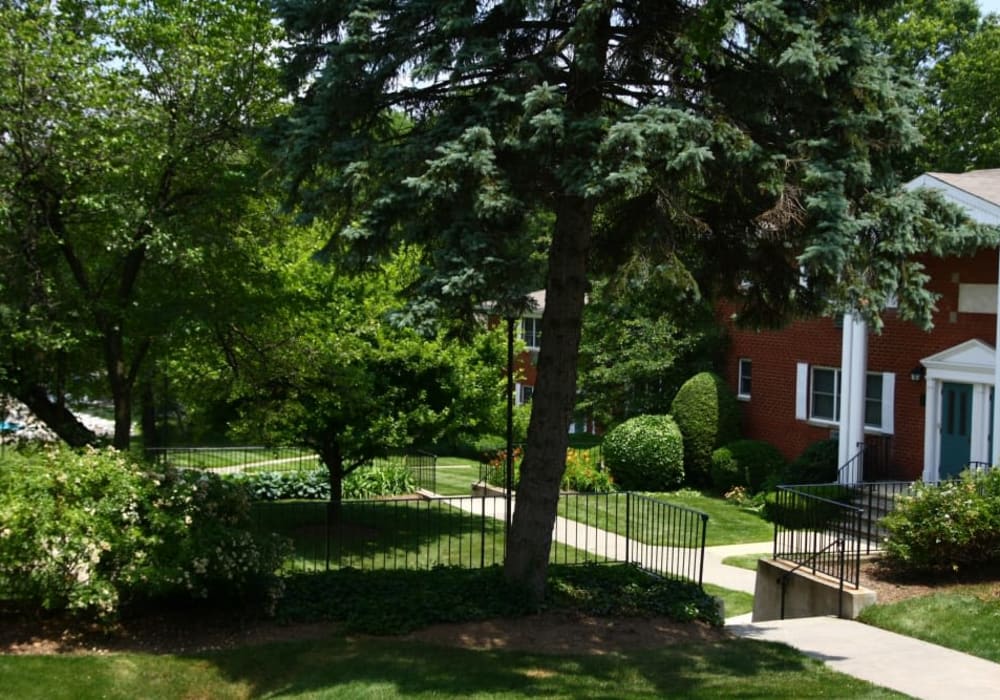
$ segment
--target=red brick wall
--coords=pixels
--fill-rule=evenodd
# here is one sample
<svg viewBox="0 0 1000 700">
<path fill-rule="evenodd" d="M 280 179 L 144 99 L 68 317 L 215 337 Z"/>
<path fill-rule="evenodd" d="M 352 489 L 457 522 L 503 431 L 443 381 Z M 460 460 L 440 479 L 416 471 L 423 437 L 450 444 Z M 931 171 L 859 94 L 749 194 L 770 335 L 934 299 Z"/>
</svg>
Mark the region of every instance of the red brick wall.
<svg viewBox="0 0 1000 700">
<path fill-rule="evenodd" d="M 984 251 L 972 258 L 929 259 L 924 263 L 931 278 L 930 288 L 941 295 L 934 316 L 934 330 L 927 333 L 899 319 L 895 311 L 887 311 L 882 335 L 869 335 L 868 368 L 869 372 L 892 372 L 896 374 L 894 432 L 890 444 L 890 461 L 896 472 L 918 479 L 923 469 L 924 409 L 922 404 L 925 382 L 915 383 L 910 380 L 910 372 L 924 358 L 970 339 L 979 339 L 992 346 L 995 341 L 996 315 L 957 313 L 959 283 L 995 284 L 997 280 L 997 251 Z M 723 305 L 720 309 L 731 337 L 725 371 L 727 382 L 736 391 L 739 357 L 752 360 L 752 397 L 742 403 L 744 436 L 773 442 L 789 460 L 795 458 L 812 442 L 830 437 L 831 428 L 810 425 L 795 418 L 796 364 L 802 361 L 811 365 L 840 366 L 841 332 L 832 319 L 798 321 L 779 331 L 756 332 L 736 329 L 729 319 L 735 307 Z"/>
</svg>

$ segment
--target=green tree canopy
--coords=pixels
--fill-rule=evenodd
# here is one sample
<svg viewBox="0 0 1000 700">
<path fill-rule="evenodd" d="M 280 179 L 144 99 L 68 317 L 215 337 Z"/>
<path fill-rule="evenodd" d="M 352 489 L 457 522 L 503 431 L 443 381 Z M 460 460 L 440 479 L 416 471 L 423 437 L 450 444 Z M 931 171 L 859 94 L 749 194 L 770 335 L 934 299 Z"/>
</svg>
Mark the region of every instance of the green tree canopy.
<svg viewBox="0 0 1000 700">
<path fill-rule="evenodd" d="M 264 263 L 276 272 L 274 287 L 259 287 L 254 316 L 231 322 L 219 333 L 229 371 L 221 378 L 228 384 L 227 395 L 240 416 L 233 431 L 260 442 L 308 445 L 316 449 L 330 474 L 332 500 L 340 502 L 342 477 L 388 451 L 422 446 L 458 434 L 483 432 L 493 427 L 490 423 L 502 400 L 503 357 L 501 337 L 483 328 L 469 344 L 449 337 L 447 322 L 429 337 L 393 322 L 393 315 L 402 307 L 401 292 L 414 278 L 413 255 L 404 251 L 385 264 L 355 275 L 335 261 L 316 259 L 315 252 L 322 242 L 309 235 L 314 229 L 287 233 L 280 244 L 270 246 Z"/>
<path fill-rule="evenodd" d="M 809 3 L 775 0 L 627 0 L 508 0 L 481 2 L 462 0 L 288 0 L 277 4 L 287 34 L 286 77 L 296 103 L 274 136 L 295 194 L 312 214 L 340 214 L 339 239 L 366 254 L 401 238 L 423 243 L 426 293 L 459 306 L 497 297 L 515 281 L 526 258 L 542 244 L 548 265 L 537 385 L 505 573 L 539 598 L 542 594 L 571 412 L 576 398 L 576 367 L 590 252 L 614 246 L 594 236 L 597 215 L 619 218 L 617 245 L 626 248 L 649 240 L 689 242 L 725 289 L 739 296 L 750 322 L 827 306 L 859 309 L 876 323 L 884 295 L 898 292 L 901 310 L 927 320 L 932 300 L 905 259 L 916 247 L 959 247 L 967 237 L 944 237 L 918 195 L 899 193 L 891 162 L 915 141 L 910 101 L 858 18 L 858 3 L 837 0 Z M 526 219 L 531 212 L 547 212 L 553 222 L 543 242 L 532 237 Z M 899 240 L 885 233 L 907 211 L 914 212 Z"/>
<path fill-rule="evenodd" d="M 267 3 L 253 0 L 194 3 L 177 0 L 27 0 L 0 5 L 0 183 L 2 323 L 9 341 L 1 358 L 8 389 L 24 399 L 59 431 L 74 440 L 70 416 L 51 409 L 48 396 L 63 394 L 65 384 L 100 373 L 115 405 L 115 446 L 129 446 L 133 389 L 152 350 L 183 314 L 193 311 L 187 283 L 213 247 L 225 247 L 227 234 L 237 225 L 258 166 L 248 142 L 249 128 L 274 116 L 277 76 L 267 59 L 276 32 Z"/>
</svg>

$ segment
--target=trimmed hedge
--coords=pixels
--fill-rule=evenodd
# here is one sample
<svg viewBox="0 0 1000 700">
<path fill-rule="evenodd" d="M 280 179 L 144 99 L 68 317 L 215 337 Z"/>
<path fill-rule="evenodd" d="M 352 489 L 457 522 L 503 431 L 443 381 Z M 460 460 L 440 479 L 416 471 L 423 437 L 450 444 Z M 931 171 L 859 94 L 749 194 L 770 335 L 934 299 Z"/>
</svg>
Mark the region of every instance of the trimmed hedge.
<svg viewBox="0 0 1000 700">
<path fill-rule="evenodd" d="M 839 465 L 838 442 L 834 439 L 828 439 L 813 443 L 806 448 L 799 457 L 791 462 L 783 475 L 782 480 L 787 484 L 800 484 L 831 483 L 837 481 Z"/>
<path fill-rule="evenodd" d="M 781 475 L 786 467 L 786 462 L 783 456 L 775 446 L 765 441 L 747 440 L 737 440 L 712 452 L 711 475 L 714 488 L 720 492 L 726 492 L 735 486 L 746 487 L 752 494 L 761 491 L 765 485 Z"/>
<path fill-rule="evenodd" d="M 694 376 L 682 385 L 671 404 L 671 414 L 682 432 L 684 443 L 684 468 L 688 480 L 694 483 L 708 483 L 713 451 L 740 438 L 740 411 L 737 399 L 721 377 L 711 372 L 703 372 Z"/>
<path fill-rule="evenodd" d="M 605 436 L 603 447 L 604 461 L 618 487 L 625 490 L 638 490 L 659 491 L 672 489 L 682 484 L 684 479 L 684 451 L 682 433 L 670 415 L 645 415 L 633 418 L 619 425 Z"/>
</svg>

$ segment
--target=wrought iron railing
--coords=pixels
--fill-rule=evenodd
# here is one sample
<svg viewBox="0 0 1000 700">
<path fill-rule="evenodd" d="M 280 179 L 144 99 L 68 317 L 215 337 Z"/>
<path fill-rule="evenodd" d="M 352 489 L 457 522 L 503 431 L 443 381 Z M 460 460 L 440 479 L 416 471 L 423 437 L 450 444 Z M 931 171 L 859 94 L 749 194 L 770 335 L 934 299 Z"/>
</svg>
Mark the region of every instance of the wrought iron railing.
<svg viewBox="0 0 1000 700">
<path fill-rule="evenodd" d="M 850 504 L 851 493 L 849 489 L 836 485 L 810 485 L 806 486 L 778 486 L 770 513 L 775 525 L 773 554 L 775 558 L 791 562 L 816 574 L 822 574 L 838 580 L 842 586 L 846 583 L 858 588 L 860 576 L 860 559 L 863 546 L 861 537 L 863 509 Z"/>
<path fill-rule="evenodd" d="M 253 512 L 258 528 L 290 538 L 294 552 L 286 566 L 293 571 L 320 571 L 348 567 L 363 569 L 396 568 L 423 569 L 438 566 L 483 567 L 502 563 L 505 549 L 505 521 L 507 502 L 504 497 L 483 494 L 476 496 L 344 501 L 336 507 L 325 501 L 282 501 L 254 503 Z M 625 493 L 598 494 L 568 493 L 560 496 L 559 515 L 554 526 L 550 561 L 563 564 L 628 562 L 659 576 L 702 583 L 708 516 L 701 512 L 637 494 Z"/>
</svg>

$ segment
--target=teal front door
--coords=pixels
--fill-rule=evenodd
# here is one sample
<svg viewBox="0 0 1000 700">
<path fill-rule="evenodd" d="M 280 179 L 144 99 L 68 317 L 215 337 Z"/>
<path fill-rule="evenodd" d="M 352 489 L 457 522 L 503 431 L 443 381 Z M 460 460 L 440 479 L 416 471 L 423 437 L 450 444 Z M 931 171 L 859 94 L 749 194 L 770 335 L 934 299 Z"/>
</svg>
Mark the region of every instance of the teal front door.
<svg viewBox="0 0 1000 700">
<path fill-rule="evenodd" d="M 972 384 L 942 383 L 942 401 L 940 447 L 939 478 L 944 479 L 954 477 L 966 467 L 970 458 L 971 444 Z"/>
</svg>

